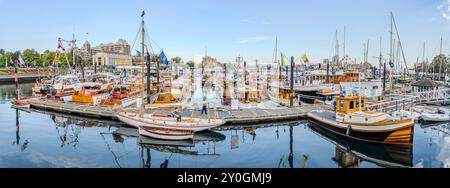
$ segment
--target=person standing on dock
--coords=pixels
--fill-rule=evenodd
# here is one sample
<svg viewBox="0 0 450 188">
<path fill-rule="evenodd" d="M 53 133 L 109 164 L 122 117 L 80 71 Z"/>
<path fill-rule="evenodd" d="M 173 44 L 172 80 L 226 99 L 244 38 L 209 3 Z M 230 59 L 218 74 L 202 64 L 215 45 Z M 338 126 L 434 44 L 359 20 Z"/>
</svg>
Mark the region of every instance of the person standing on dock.
<svg viewBox="0 0 450 188">
<path fill-rule="evenodd" d="M 203 97 L 203 101 L 204 101 L 202 108 L 201 114 L 202 116 L 204 112 L 206 116 L 207 114 L 207 108 L 206 97 Z"/>
<path fill-rule="evenodd" d="M 57 95 L 57 90 L 53 87 L 52 86 L 50 91 L 51 95 L 51 100 L 54 101 L 55 101 L 56 93 Z"/>
</svg>

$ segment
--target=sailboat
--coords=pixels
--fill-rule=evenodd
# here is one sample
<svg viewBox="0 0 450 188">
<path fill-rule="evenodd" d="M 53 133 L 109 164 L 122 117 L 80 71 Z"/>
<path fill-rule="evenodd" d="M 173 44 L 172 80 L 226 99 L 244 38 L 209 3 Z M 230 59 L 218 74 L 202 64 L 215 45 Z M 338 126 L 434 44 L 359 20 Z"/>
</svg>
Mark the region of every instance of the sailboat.
<svg viewBox="0 0 450 188">
<path fill-rule="evenodd" d="M 179 140 L 192 139 L 195 132 L 206 130 L 219 126 L 225 123 L 225 121 L 221 119 L 211 119 L 191 118 L 181 117 L 181 113 L 177 116 L 171 115 L 162 115 L 154 113 L 152 114 L 144 114 L 144 79 L 141 79 L 141 91 L 140 112 L 138 113 L 123 111 L 116 112 L 117 117 L 122 121 L 131 126 L 138 128 L 140 134 L 146 136 L 158 139 L 169 140 Z M 144 11 L 141 16 L 142 18 L 141 26 L 142 42 L 142 51 L 144 51 L 144 38 L 145 34 L 144 25 Z M 142 78 L 145 78 L 144 65 L 145 65 L 143 52 L 141 56 L 142 70 Z M 183 104 L 171 103 L 165 105 L 170 107 L 182 105 Z M 153 104 L 156 105 L 163 105 L 161 104 Z"/>
</svg>

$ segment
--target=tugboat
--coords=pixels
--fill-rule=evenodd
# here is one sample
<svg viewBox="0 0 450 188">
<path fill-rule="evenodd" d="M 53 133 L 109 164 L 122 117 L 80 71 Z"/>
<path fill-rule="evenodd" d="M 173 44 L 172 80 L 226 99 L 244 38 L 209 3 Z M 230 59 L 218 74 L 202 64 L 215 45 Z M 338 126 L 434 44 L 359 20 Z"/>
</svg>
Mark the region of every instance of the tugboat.
<svg viewBox="0 0 450 188">
<path fill-rule="evenodd" d="M 411 147 L 413 142 L 413 136 L 414 120 L 411 118 L 393 118 L 389 115 L 385 113 L 364 111 L 365 107 L 365 97 L 339 95 L 341 96 L 334 97 L 336 101 L 335 112 L 327 110 L 323 111 L 314 111 L 307 114 L 309 120 L 313 125 L 318 126 L 332 133 L 349 139 L 367 142 L 405 146 L 407 147 Z"/>
</svg>

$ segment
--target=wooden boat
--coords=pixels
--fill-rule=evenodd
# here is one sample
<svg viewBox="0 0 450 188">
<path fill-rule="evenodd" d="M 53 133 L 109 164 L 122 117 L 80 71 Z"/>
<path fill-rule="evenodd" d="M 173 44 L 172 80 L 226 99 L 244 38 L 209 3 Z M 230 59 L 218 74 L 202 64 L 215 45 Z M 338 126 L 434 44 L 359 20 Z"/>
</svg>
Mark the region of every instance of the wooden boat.
<svg viewBox="0 0 450 188">
<path fill-rule="evenodd" d="M 109 95 L 109 93 L 108 93 L 112 88 L 112 86 L 108 84 L 104 84 L 95 82 L 88 82 L 82 84 L 82 88 L 80 91 L 76 91 L 74 95 L 72 95 L 72 102 L 81 103 L 96 104 L 100 103 L 102 99 L 106 99 Z"/>
<path fill-rule="evenodd" d="M 178 97 L 180 100 L 182 96 L 181 95 L 177 95 L 170 92 L 167 92 L 163 93 L 158 93 L 155 101 L 156 104 L 161 104 L 174 103 Z"/>
<path fill-rule="evenodd" d="M 152 127 L 146 126 L 139 126 L 139 134 L 153 138 L 165 140 L 182 140 L 193 139 L 194 135 L 194 131 L 190 130 L 182 130 L 167 128 Z"/>
<path fill-rule="evenodd" d="M 27 98 L 23 98 L 21 99 L 14 99 L 12 102 L 13 105 L 20 106 L 29 105 L 30 103 L 28 99 Z"/>
<path fill-rule="evenodd" d="M 114 86 L 114 88 L 108 98 L 104 99 L 101 99 L 101 100 L 100 104 L 106 106 L 110 106 L 119 105 L 117 106 L 127 107 L 132 105 L 136 103 L 135 99 L 139 96 L 140 92 L 140 90 L 131 90 L 129 86 L 124 85 L 120 85 L 118 86 Z"/>
<path fill-rule="evenodd" d="M 206 130 L 225 124 L 225 121 L 221 119 L 208 119 L 192 118 L 182 117 L 181 122 L 177 122 L 177 118 L 175 117 L 164 116 L 160 116 L 153 114 L 144 114 L 141 118 L 138 113 L 133 113 L 121 111 L 116 113 L 117 117 L 123 122 L 129 125 L 134 127 L 145 126 L 160 128 L 168 128 L 178 130 L 191 130 L 195 132 L 198 132 Z"/>
<path fill-rule="evenodd" d="M 359 166 L 361 161 L 366 161 L 374 163 L 382 167 L 395 168 L 399 167 L 402 168 L 409 167 L 413 166 L 413 147 L 403 147 L 395 145 L 387 145 L 365 142 L 361 142 L 349 139 L 344 138 L 334 134 L 320 127 L 308 124 L 308 128 L 309 126 L 314 134 L 315 133 L 319 136 L 332 143 L 336 146 L 335 153 L 333 160 L 337 162 L 341 167 L 348 167 Z"/>
<path fill-rule="evenodd" d="M 412 78 L 407 75 L 403 75 L 397 78 L 397 83 L 410 83 L 414 80 Z"/>
<path fill-rule="evenodd" d="M 146 106 L 143 105 L 144 101 L 144 91 L 141 89 L 140 106 L 140 112 L 138 113 L 122 111 L 116 111 L 116 115 L 120 121 L 137 128 L 139 128 L 140 133 L 152 137 L 162 139 L 181 139 L 192 138 L 193 133 L 213 128 L 221 125 L 225 123 L 225 120 L 219 119 L 206 119 L 194 118 L 167 116 L 161 116 L 157 114 L 145 114 L 144 110 Z M 141 78 L 145 78 L 144 55 L 142 52 L 141 57 Z M 141 15 L 142 19 L 141 35 L 142 33 L 142 44 L 144 44 L 144 38 L 145 36 L 143 30 L 145 13 L 143 11 Z M 172 95 L 169 95 L 169 100 L 164 99 L 163 101 L 170 103 L 172 102 Z M 144 88 L 144 79 L 141 79 L 141 87 Z M 169 92 L 163 89 L 167 88 L 163 85 L 162 92 Z M 144 51 L 144 45 L 142 45 L 142 51 Z M 159 67 L 157 70 L 159 76 Z M 169 86 L 171 86 L 169 81 Z"/>
<path fill-rule="evenodd" d="M 64 76 L 59 76 L 54 78 L 52 87 L 57 91 L 56 93 L 56 97 L 57 99 L 61 99 L 62 97 L 67 96 L 73 95 L 76 91 L 81 89 L 81 85 L 82 85 L 78 77 L 71 75 L 68 75 Z M 47 93 L 47 98 L 51 98 L 51 93 Z"/>
<path fill-rule="evenodd" d="M 365 108 L 365 97 L 360 97 L 358 101 L 358 96 L 341 96 L 335 97 L 336 101 L 336 107 L 335 112 L 327 110 L 323 111 L 314 111 L 307 114 L 308 118 L 311 123 L 337 135 L 356 140 L 376 143 L 402 145 L 410 147 L 413 141 L 413 134 L 414 122 L 412 118 L 407 118 L 399 117 L 401 119 L 393 118 L 387 114 L 378 112 L 367 112 L 362 110 Z M 358 107 L 360 103 L 362 107 Z"/>
<path fill-rule="evenodd" d="M 52 80 L 41 79 L 37 81 L 32 88 L 32 96 L 44 96 L 51 93 L 50 92 L 50 91 Z"/>
</svg>

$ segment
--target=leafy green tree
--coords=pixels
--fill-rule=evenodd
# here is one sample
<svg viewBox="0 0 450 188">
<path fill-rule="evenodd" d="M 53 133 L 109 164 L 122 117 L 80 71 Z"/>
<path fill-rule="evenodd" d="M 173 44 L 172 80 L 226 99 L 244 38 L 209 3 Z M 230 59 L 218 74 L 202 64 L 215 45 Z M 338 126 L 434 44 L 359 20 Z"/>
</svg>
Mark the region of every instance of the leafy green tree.
<svg viewBox="0 0 450 188">
<path fill-rule="evenodd" d="M 32 65 L 37 66 L 43 65 L 41 63 L 40 54 L 36 51 L 33 49 L 27 49 L 23 51 L 22 54 L 23 59 L 27 64 L 28 66 Z"/>
<path fill-rule="evenodd" d="M 10 61 L 11 57 L 12 59 L 13 53 L 11 52 L 4 52 L 2 56 L 0 58 L 0 66 L 1 66 L 0 68 L 4 68 L 5 66 L 6 61 L 9 65 Z"/>
<path fill-rule="evenodd" d="M 21 56 L 21 51 L 18 50 L 18 51 L 12 53 L 12 55 L 11 59 L 14 61 L 18 61 L 19 59 L 20 54 Z"/>
<path fill-rule="evenodd" d="M 188 61 L 186 64 L 188 65 L 190 69 L 193 69 L 195 66 L 195 62 L 193 61 Z"/>
<path fill-rule="evenodd" d="M 449 58 L 445 57 L 447 56 L 443 54 L 439 55 L 438 55 L 433 58 L 431 68 L 433 72 L 433 68 L 435 73 L 439 73 L 439 69 L 441 65 L 441 69 L 443 73 L 449 66 Z"/>
<path fill-rule="evenodd" d="M 44 51 L 40 56 L 40 60 L 43 66 L 51 66 L 53 61 L 54 61 L 54 59 L 56 55 L 56 53 L 54 52 L 52 52 L 48 50 Z"/>
<path fill-rule="evenodd" d="M 178 64 L 182 62 L 182 58 L 178 56 L 176 57 L 171 59 L 174 64 Z"/>
</svg>

